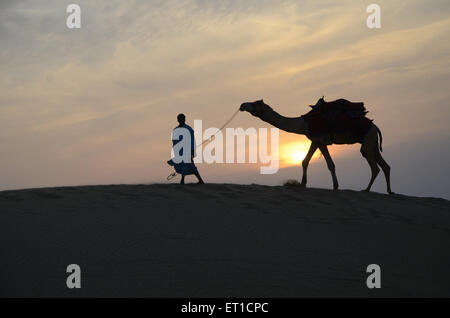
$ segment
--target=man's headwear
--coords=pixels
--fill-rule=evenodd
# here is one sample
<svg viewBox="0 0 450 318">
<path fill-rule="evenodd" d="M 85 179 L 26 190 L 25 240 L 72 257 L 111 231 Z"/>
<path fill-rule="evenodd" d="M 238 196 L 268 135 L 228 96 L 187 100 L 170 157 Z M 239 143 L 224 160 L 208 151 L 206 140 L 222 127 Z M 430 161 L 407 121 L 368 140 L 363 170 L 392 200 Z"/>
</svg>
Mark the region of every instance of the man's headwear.
<svg viewBox="0 0 450 318">
<path fill-rule="evenodd" d="M 185 115 L 182 113 L 180 113 L 179 115 L 178 113 L 177 120 L 180 124 L 184 124 L 185 122 Z"/>
</svg>

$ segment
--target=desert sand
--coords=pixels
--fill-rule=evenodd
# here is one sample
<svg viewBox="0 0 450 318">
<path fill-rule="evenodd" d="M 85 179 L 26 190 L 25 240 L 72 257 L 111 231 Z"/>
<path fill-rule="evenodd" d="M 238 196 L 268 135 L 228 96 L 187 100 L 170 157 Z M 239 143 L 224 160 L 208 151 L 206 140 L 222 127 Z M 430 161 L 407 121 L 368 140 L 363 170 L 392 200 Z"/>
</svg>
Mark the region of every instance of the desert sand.
<svg viewBox="0 0 450 318">
<path fill-rule="evenodd" d="M 413 297 L 450 296 L 450 201 L 437 198 L 424 198 L 340 190 L 336 191 L 319 189 L 277 186 L 219 184 L 193 185 L 152 184 L 148 185 L 109 185 L 30 189 L 0 192 L 0 296 L 39 297 L 288 297 Z M 381 265 L 381 289 L 368 289 L 366 285 L 366 267 L 370 264 Z M 79 264 L 81 268 L 81 289 L 66 288 L 66 267 L 70 264 Z"/>
</svg>

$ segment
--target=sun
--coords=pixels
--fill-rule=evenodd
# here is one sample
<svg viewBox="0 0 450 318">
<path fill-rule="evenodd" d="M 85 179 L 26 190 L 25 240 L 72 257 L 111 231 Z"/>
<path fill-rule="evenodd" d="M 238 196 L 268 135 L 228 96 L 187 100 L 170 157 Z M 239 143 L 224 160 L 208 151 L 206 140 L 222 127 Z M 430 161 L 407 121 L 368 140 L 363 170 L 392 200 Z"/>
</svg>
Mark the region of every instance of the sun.
<svg viewBox="0 0 450 318">
<path fill-rule="evenodd" d="M 293 142 L 281 146 L 280 153 L 280 157 L 282 165 L 288 166 L 301 164 L 302 161 L 306 155 L 309 149 L 310 143 L 306 142 Z M 316 150 L 312 158 L 318 158 L 320 153 Z"/>
<path fill-rule="evenodd" d="M 306 151 L 295 151 L 297 152 L 292 152 L 290 155 L 292 162 L 295 163 L 302 161 L 306 155 Z"/>
</svg>

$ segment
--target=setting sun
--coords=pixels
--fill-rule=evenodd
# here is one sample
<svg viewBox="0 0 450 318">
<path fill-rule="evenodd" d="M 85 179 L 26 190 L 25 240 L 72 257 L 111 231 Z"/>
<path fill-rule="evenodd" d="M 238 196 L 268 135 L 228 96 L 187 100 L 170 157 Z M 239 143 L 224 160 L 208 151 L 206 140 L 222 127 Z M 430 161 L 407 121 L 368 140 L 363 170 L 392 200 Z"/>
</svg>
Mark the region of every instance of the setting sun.
<svg viewBox="0 0 450 318">
<path fill-rule="evenodd" d="M 293 142 L 280 146 L 280 160 L 282 165 L 293 165 L 300 164 L 306 155 L 308 151 L 310 144 L 309 142 L 303 142 Z M 320 152 L 316 151 L 311 159 L 317 158 L 320 156 Z"/>
</svg>

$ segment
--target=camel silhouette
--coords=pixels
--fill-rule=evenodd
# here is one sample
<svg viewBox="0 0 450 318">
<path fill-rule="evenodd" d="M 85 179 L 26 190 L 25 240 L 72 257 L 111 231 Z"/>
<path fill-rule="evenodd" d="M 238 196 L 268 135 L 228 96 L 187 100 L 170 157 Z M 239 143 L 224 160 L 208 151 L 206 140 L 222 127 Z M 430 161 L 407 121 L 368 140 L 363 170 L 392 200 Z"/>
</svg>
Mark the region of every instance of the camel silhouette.
<svg viewBox="0 0 450 318">
<path fill-rule="evenodd" d="M 381 132 L 377 126 L 370 120 L 364 117 L 366 113 L 362 103 L 353 103 L 342 99 L 327 104 L 322 97 L 308 114 L 298 117 L 285 117 L 279 114 L 261 100 L 243 103 L 239 110 L 248 112 L 252 115 L 284 131 L 304 135 L 311 140 L 311 144 L 307 154 L 302 162 L 303 174 L 301 182 L 301 186 L 306 186 L 307 180 L 307 169 L 310 161 L 317 148 L 323 154 L 332 177 L 334 190 L 339 187 L 334 164 L 328 150 L 327 145 L 336 144 L 350 144 L 361 143 L 361 153 L 366 159 L 371 169 L 372 174 L 368 185 L 365 191 L 370 191 L 372 185 L 380 170 L 378 164 L 383 171 L 386 179 L 387 189 L 388 194 L 392 194 L 390 183 L 390 167 L 386 162 L 381 155 L 380 150 L 382 151 L 382 137 Z M 328 109 L 345 108 L 349 114 L 354 109 L 360 114 L 356 116 L 346 115 L 344 120 L 337 120 L 338 114 L 332 111 L 321 112 L 320 110 L 325 108 Z M 311 118 L 316 118 L 317 113 L 323 120 L 318 122 L 322 127 L 321 131 L 317 131 L 317 122 L 312 121 Z M 335 123 L 340 123 L 340 127 L 336 127 Z M 380 137 L 380 143 L 378 143 L 378 134 Z"/>
</svg>

